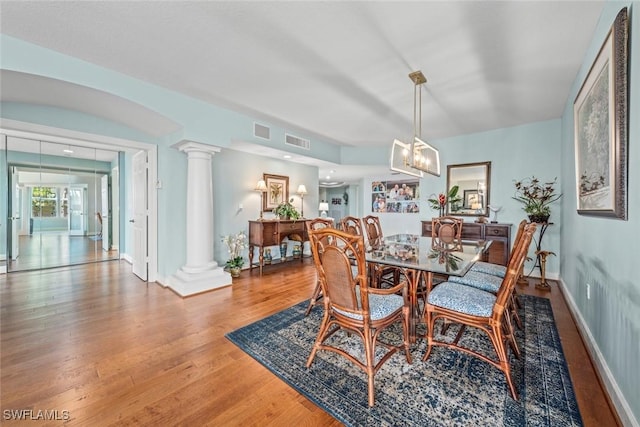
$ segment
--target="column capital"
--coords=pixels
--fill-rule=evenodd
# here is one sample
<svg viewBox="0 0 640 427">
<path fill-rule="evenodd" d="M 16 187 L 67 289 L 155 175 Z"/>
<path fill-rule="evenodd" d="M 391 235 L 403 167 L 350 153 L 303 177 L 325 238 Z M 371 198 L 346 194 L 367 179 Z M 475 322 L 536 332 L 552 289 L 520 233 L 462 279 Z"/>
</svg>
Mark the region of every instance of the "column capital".
<svg viewBox="0 0 640 427">
<path fill-rule="evenodd" d="M 221 151 L 221 148 L 216 146 L 211 145 L 188 140 L 183 140 L 171 146 L 171 147 L 183 152 L 189 153 L 190 152 L 203 152 L 208 153 L 212 155 Z"/>
</svg>

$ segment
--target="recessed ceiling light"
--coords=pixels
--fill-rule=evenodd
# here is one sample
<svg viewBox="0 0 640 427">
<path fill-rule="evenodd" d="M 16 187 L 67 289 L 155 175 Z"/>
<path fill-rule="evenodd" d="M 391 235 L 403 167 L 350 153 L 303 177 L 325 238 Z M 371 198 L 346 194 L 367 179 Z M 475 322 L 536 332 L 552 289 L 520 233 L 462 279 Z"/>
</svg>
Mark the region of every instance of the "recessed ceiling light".
<svg viewBox="0 0 640 427">
<path fill-rule="evenodd" d="M 68 149 L 64 149 L 63 152 L 68 153 L 72 153 L 75 151 Z"/>
<path fill-rule="evenodd" d="M 329 175 L 327 175 L 326 178 L 328 180 L 332 177 Z"/>
<path fill-rule="evenodd" d="M 290 159 L 291 157 L 291 155 L 284 155 L 283 157 L 286 159 Z"/>
</svg>

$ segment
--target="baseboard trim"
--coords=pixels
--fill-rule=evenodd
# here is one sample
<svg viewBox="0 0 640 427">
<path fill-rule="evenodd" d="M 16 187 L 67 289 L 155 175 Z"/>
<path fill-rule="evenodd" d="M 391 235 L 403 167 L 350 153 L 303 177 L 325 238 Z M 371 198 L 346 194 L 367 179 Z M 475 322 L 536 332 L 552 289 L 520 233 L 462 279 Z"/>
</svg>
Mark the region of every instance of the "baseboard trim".
<svg viewBox="0 0 640 427">
<path fill-rule="evenodd" d="M 567 289 L 566 285 L 562 279 L 557 279 L 559 284 L 559 288 L 575 321 L 586 348 L 595 366 L 600 380 L 607 392 L 610 403 L 614 408 L 623 426 L 640 427 L 640 425 L 634 415 L 627 401 L 621 391 L 607 364 L 605 359 L 579 310 L 578 309 L 571 294 Z"/>
</svg>

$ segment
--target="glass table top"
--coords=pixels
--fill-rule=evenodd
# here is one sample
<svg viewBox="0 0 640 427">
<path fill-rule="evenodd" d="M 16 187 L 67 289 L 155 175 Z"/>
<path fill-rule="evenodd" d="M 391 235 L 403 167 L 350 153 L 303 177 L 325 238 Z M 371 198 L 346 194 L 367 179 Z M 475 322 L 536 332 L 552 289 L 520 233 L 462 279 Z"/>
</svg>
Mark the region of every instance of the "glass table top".
<svg viewBox="0 0 640 427">
<path fill-rule="evenodd" d="M 457 240 L 446 242 L 418 235 L 406 234 L 398 234 L 385 237 L 382 245 L 374 248 L 368 247 L 365 255 L 366 261 L 423 271 L 448 275 L 463 276 L 475 262 L 481 259 L 482 253 L 488 249 L 492 241 Z"/>
</svg>

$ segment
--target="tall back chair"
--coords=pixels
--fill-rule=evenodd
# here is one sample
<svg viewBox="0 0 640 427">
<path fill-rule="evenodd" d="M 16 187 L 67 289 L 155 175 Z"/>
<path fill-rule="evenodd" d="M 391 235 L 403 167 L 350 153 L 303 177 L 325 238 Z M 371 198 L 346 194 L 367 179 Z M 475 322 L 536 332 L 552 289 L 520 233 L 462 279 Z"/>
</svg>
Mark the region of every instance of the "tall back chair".
<svg viewBox="0 0 640 427">
<path fill-rule="evenodd" d="M 340 220 L 341 226 L 341 230 L 349 234 L 362 236 L 363 234 L 362 224 L 360 218 L 352 216 L 345 216 Z"/>
<path fill-rule="evenodd" d="M 333 219 L 321 218 L 317 218 L 312 220 L 311 220 L 306 223 L 307 229 L 308 234 L 310 235 L 312 231 L 321 229 L 326 228 L 333 228 L 334 224 Z M 322 290 L 321 285 L 319 279 L 309 301 L 309 306 L 305 312 L 305 316 L 308 316 L 312 309 L 322 296 Z M 323 241 L 319 241 L 320 246 L 319 251 L 321 252 L 324 245 L 328 244 L 327 240 Z"/>
<path fill-rule="evenodd" d="M 392 286 L 396 285 L 400 276 L 400 271 L 398 268 L 391 266 L 386 266 L 375 263 L 371 265 L 370 273 L 372 281 L 371 285 L 375 287 L 379 287 L 385 284 Z M 366 243 L 368 248 L 378 248 L 384 245 L 384 239 L 379 217 L 374 215 L 370 215 L 363 218 L 362 222 L 366 238 L 367 238 Z"/>
<path fill-rule="evenodd" d="M 474 264 L 470 270 L 495 276 L 503 278 L 506 272 L 506 266 L 480 261 Z M 528 221 L 524 218 L 519 224 L 516 234 L 513 247 L 510 256 L 512 256 L 519 240 L 521 236 Z"/>
<path fill-rule="evenodd" d="M 536 227 L 536 223 L 525 226 L 525 230 L 510 259 L 505 276 L 501 284 L 499 291 L 495 294 L 458 283 L 448 281 L 440 284 L 429 293 L 425 311 L 425 320 L 427 327 L 427 348 L 423 360 L 427 360 L 434 346 L 440 346 L 460 350 L 478 358 L 501 370 L 504 374 L 512 396 L 516 401 L 518 397 L 517 392 L 512 380 L 509 358 L 507 352 L 509 345 L 518 357 L 520 356 L 515 340 L 511 323 L 511 317 L 507 308 L 512 297 L 519 271 L 524 261 Z M 463 346 L 459 343 L 464 327 L 475 327 L 486 333 L 489 338 L 498 358 L 496 360 L 472 348 Z M 443 341 L 435 339 L 435 322 L 439 319 L 448 322 L 462 324 L 461 329 L 453 341 Z"/>
<path fill-rule="evenodd" d="M 363 227 L 367 238 L 367 242 L 369 247 L 374 248 L 381 246 L 383 243 L 383 235 L 379 218 L 378 216 L 370 215 L 362 218 Z"/>
<path fill-rule="evenodd" d="M 461 235 L 463 223 L 463 220 L 452 216 L 442 216 L 438 217 L 432 218 L 432 239 L 436 239 L 445 244 L 452 243 L 461 239 Z"/>
<path fill-rule="evenodd" d="M 407 361 L 411 364 L 411 355 L 409 349 L 409 316 L 410 311 L 406 287 L 401 285 L 388 289 L 379 289 L 369 287 L 365 262 L 364 237 L 329 228 L 310 230 L 310 245 L 324 296 L 323 300 L 325 310 L 318 334 L 306 365 L 309 369 L 318 351 L 325 350 L 334 352 L 344 357 L 364 371 L 368 378 L 368 404 L 373 407 L 375 400 L 374 375 L 389 358 L 398 351 L 404 350 Z M 347 348 L 341 348 L 342 342 L 333 340 L 326 344 L 326 339 L 342 329 L 349 335 L 357 334 L 364 343 L 364 354 L 359 356 L 350 354 Z M 403 334 L 401 345 L 393 345 L 379 338 L 380 333 L 396 322 L 401 322 Z M 376 346 L 382 347 L 384 354 L 376 360 Z M 352 268 L 352 262 L 355 258 L 355 268 Z M 395 293 L 402 292 L 402 296 Z"/>
</svg>

